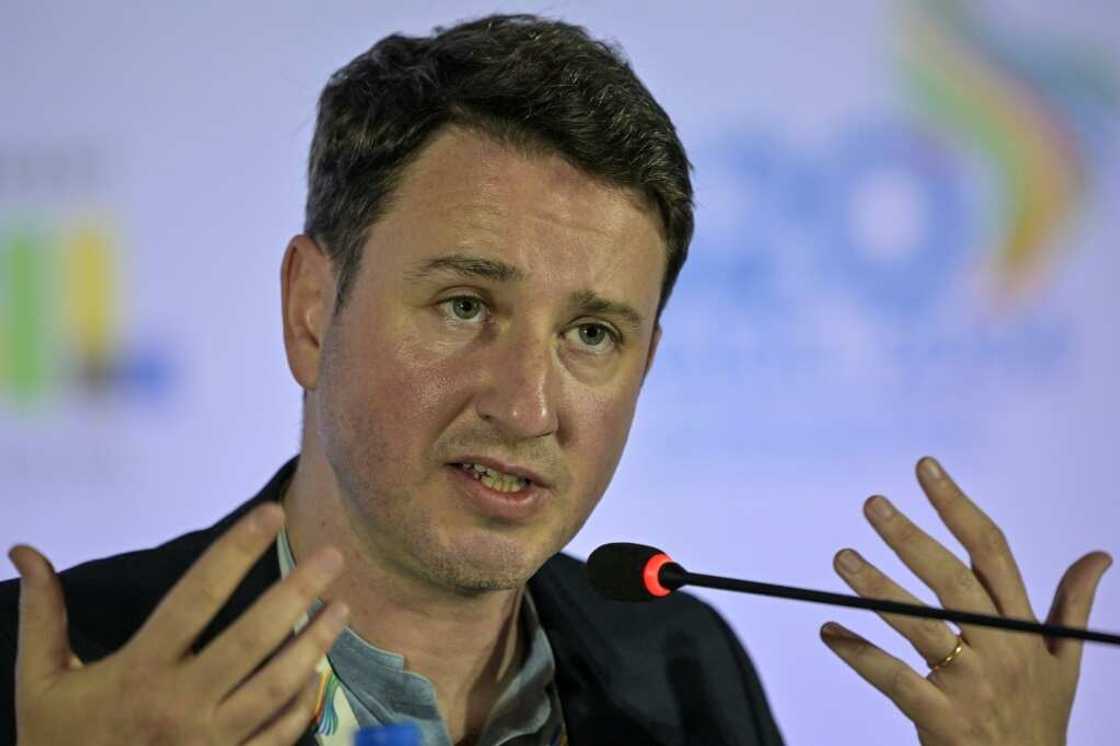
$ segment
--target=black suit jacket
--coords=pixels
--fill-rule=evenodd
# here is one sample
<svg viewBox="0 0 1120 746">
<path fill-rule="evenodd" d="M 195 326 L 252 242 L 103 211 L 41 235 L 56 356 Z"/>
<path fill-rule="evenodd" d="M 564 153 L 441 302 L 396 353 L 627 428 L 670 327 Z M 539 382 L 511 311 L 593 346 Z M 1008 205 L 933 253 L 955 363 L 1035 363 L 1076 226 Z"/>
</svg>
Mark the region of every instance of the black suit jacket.
<svg viewBox="0 0 1120 746">
<path fill-rule="evenodd" d="M 634 604 L 604 600 L 589 587 L 580 561 L 560 553 L 548 561 L 530 581 L 530 588 L 557 662 L 557 685 L 572 745 L 593 744 L 774 746 L 782 742 L 754 668 L 732 631 L 712 607 L 682 592 L 652 604 Z M 282 486 L 295 468 L 295 459 L 283 467 L 258 495 L 210 528 L 186 534 L 156 548 L 88 562 L 60 573 L 68 611 L 71 643 L 78 656 L 86 662 L 105 657 L 124 645 L 201 553 L 249 509 L 264 501 L 279 501 Z M 18 579 L 0 583 L 0 744 L 15 743 L 14 704 L 14 668 L 18 627 Z M 275 551 L 265 552 L 195 645 L 199 650 L 246 610 L 281 575 Z M 315 740 L 306 733 L 299 746 L 313 746 Z"/>
</svg>

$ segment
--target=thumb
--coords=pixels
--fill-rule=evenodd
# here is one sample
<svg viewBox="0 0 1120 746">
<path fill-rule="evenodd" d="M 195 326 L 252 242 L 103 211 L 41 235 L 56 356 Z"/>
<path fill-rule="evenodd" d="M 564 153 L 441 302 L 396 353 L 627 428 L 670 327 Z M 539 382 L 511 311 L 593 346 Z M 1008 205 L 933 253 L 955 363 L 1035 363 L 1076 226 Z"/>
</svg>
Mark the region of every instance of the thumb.
<svg viewBox="0 0 1120 746">
<path fill-rule="evenodd" d="M 1080 558 L 1067 570 L 1059 582 L 1051 608 L 1047 618 L 1047 623 L 1082 628 L 1086 626 L 1099 582 L 1104 573 L 1112 565 L 1112 558 L 1104 552 L 1093 552 Z M 1083 643 L 1079 640 L 1061 638 L 1047 641 L 1052 653 L 1075 668 L 1079 667 Z"/>
<path fill-rule="evenodd" d="M 8 555 L 20 574 L 19 637 L 16 670 L 21 687 L 33 682 L 41 682 L 64 670 L 73 668 L 72 661 L 75 657 L 71 650 L 68 637 L 66 608 L 61 584 L 49 560 L 33 548 L 24 545 L 14 547 Z"/>
</svg>

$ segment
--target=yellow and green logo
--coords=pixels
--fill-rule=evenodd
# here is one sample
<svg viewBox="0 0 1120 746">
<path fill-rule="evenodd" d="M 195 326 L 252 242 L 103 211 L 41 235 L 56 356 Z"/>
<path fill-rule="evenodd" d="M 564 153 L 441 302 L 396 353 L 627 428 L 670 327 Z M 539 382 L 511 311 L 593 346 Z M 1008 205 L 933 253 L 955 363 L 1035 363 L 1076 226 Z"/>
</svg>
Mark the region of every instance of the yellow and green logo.
<svg viewBox="0 0 1120 746">
<path fill-rule="evenodd" d="M 89 217 L 63 220 L 8 216 L 0 221 L 0 403 L 23 405 L 55 398 L 163 394 L 169 379 L 170 365 L 160 345 L 129 338 L 124 320 L 120 241 L 108 220 Z"/>
</svg>

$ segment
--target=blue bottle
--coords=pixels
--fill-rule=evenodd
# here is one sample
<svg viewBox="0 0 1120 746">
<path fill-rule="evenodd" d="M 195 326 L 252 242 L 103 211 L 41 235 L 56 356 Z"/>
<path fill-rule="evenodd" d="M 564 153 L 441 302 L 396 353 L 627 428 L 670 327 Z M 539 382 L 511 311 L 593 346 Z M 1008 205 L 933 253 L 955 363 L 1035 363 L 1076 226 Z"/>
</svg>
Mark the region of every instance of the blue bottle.
<svg viewBox="0 0 1120 746">
<path fill-rule="evenodd" d="M 353 746 L 422 746 L 420 728 L 414 723 L 406 722 L 384 726 L 361 728 L 354 736 Z"/>
</svg>

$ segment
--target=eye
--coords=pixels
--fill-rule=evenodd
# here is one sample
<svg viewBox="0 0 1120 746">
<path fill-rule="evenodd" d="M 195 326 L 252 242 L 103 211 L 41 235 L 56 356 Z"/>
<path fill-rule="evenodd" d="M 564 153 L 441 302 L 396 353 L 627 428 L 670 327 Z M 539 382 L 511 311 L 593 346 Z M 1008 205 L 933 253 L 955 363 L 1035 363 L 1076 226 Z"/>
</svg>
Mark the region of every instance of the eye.
<svg viewBox="0 0 1120 746">
<path fill-rule="evenodd" d="M 611 350 L 618 342 L 618 337 L 612 329 L 602 324 L 594 323 L 585 323 L 578 326 L 574 329 L 578 334 L 579 340 L 582 345 L 597 352 Z"/>
<path fill-rule="evenodd" d="M 443 305 L 447 306 L 454 317 L 459 320 L 468 321 L 472 320 L 479 316 L 483 309 L 483 303 L 480 299 L 469 296 L 460 296 L 443 301 Z"/>
<path fill-rule="evenodd" d="M 607 330 L 601 325 L 590 325 L 584 325 L 579 327 L 580 340 L 589 346 L 599 346 L 608 336 Z"/>
</svg>

